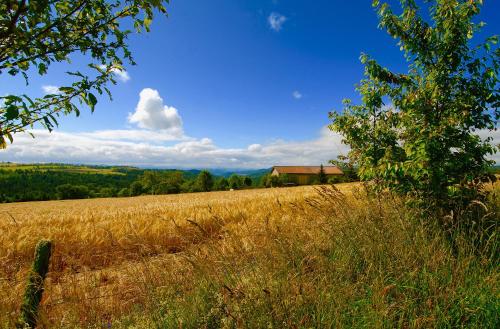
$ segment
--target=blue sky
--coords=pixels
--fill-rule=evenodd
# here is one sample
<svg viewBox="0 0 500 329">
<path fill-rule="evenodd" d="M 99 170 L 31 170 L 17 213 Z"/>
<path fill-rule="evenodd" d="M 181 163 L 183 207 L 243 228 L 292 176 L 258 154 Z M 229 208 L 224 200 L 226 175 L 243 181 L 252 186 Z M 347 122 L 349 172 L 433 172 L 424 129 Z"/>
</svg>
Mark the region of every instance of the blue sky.
<svg viewBox="0 0 500 329">
<path fill-rule="evenodd" d="M 403 71 L 406 65 L 395 41 L 377 27 L 378 21 L 370 1 L 319 0 L 311 1 L 285 0 L 215 0 L 209 1 L 173 0 L 169 6 L 169 18 L 159 17 L 153 22 L 151 33 L 131 36 L 130 43 L 137 66 L 126 66 L 128 79 L 118 79 L 118 84 L 112 87 L 113 101 L 101 97 L 95 113 L 62 118 L 58 129 L 50 135 L 39 130 L 35 142 L 22 135 L 5 151 L 0 151 L 0 161 L 46 161 L 176 167 L 266 167 L 275 164 L 319 164 L 347 151 L 340 143 L 340 137 L 327 133 L 328 111 L 341 108 L 343 98 L 359 99 L 353 87 L 363 76 L 363 68 L 359 61 L 360 52 L 367 53 L 391 69 Z M 62 86 L 67 79 L 63 73 L 69 65 L 55 65 L 42 77 L 33 77 L 26 88 L 22 80 L 0 76 L 0 94 L 25 92 L 43 96 L 43 86 Z M 500 1 L 486 0 L 480 19 L 488 23 L 482 35 L 498 34 L 500 30 Z M 149 123 L 143 120 L 156 108 L 158 117 L 150 116 Z M 77 58 L 71 68 L 84 62 Z M 165 108 L 170 119 L 161 116 Z"/>
</svg>

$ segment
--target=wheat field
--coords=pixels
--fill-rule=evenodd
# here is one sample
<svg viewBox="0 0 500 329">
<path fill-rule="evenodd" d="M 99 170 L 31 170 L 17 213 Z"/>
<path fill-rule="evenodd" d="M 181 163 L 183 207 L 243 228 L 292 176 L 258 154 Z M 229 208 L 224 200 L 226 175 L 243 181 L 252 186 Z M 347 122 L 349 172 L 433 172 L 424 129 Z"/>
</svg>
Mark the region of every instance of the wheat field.
<svg viewBox="0 0 500 329">
<path fill-rule="evenodd" d="M 117 313 L 125 312 L 129 306 L 141 301 L 140 287 L 134 283 L 134 278 L 129 275 L 130 270 L 143 270 L 151 266 L 161 266 L 182 261 L 186 250 L 194 246 L 213 240 L 221 239 L 228 230 L 233 230 L 249 221 L 256 222 L 283 220 L 280 209 L 284 204 L 303 203 L 305 198 L 313 196 L 316 192 L 310 187 L 299 188 L 254 190 L 124 198 L 17 203 L 0 205 L 0 260 L 3 265 L 0 271 L 1 308 L 2 314 L 13 320 L 25 282 L 26 274 L 32 260 L 34 248 L 38 240 L 45 238 L 51 239 L 55 244 L 43 305 L 43 315 L 49 323 L 62 316 L 68 310 L 80 319 L 83 325 L 100 319 L 86 319 L 88 302 L 97 310 Z M 108 314 L 104 312 L 98 318 Z"/>
<path fill-rule="evenodd" d="M 493 324 L 499 305 L 499 270 L 485 265 L 489 258 L 473 259 L 467 244 L 460 247 L 458 256 L 447 245 L 441 234 L 430 234 L 424 226 L 410 220 L 401 203 L 394 199 L 380 201 L 368 198 L 357 184 L 340 184 L 335 189 L 324 187 L 302 187 L 125 198 L 0 204 L 0 322 L 4 328 L 11 328 L 18 317 L 19 307 L 35 245 L 42 238 L 51 239 L 55 244 L 38 324 L 43 328 L 303 328 L 356 327 L 429 327 L 454 324 L 455 319 L 465 319 L 471 323 Z"/>
</svg>

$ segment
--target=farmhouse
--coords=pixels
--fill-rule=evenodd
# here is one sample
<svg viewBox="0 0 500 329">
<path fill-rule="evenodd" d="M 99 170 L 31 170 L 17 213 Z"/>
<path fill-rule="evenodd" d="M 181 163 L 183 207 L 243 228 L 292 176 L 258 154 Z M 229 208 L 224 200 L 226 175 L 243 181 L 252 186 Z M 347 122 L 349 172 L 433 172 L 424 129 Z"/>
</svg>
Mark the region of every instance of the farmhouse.
<svg viewBox="0 0 500 329">
<path fill-rule="evenodd" d="M 320 166 L 274 166 L 271 171 L 271 175 L 281 177 L 279 176 L 286 175 L 289 182 L 294 183 L 300 185 L 305 185 L 310 184 L 317 180 L 320 172 Z M 325 175 L 328 177 L 343 175 L 343 171 L 339 167 L 335 166 L 325 166 L 323 167 Z"/>
</svg>

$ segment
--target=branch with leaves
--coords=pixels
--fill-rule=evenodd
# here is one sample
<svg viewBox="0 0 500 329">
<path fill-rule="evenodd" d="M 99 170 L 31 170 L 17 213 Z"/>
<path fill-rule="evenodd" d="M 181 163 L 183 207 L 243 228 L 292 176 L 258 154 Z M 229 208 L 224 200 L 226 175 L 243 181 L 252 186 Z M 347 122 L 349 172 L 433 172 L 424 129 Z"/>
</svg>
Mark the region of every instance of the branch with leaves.
<svg viewBox="0 0 500 329">
<path fill-rule="evenodd" d="M 14 77 L 20 75 L 24 77 L 25 82 L 29 85 L 29 76 L 35 74 L 46 75 L 51 65 L 57 62 L 70 62 L 71 56 L 78 53 L 88 59 L 87 68 L 83 71 L 66 72 L 75 80 L 69 85 L 60 87 L 57 93 L 35 98 L 25 95 L 7 95 L 0 97 L 0 148 L 7 148 L 7 140 L 13 142 L 15 134 L 34 127 L 37 122 L 50 131 L 57 125 L 57 117 L 64 114 L 74 113 L 78 116 L 83 105 L 93 111 L 97 103 L 96 93 L 112 96 L 107 86 L 115 83 L 113 72 L 123 69 L 124 64 L 135 64 L 127 43 L 128 37 L 133 31 L 123 27 L 130 24 L 137 33 L 148 32 L 155 13 L 166 14 L 166 5 L 170 0 L 44 0 L 40 1 L 6 0 L 0 3 L 0 74 L 8 74 Z"/>
<path fill-rule="evenodd" d="M 345 142 L 351 147 L 349 158 L 359 170 L 360 179 L 375 182 L 378 189 L 389 189 L 405 195 L 416 195 L 436 206 L 445 208 L 451 204 L 461 204 L 478 195 L 483 182 L 494 179 L 488 172 L 493 162 L 487 158 L 497 151 L 497 146 L 491 144 L 492 138 L 483 139 L 477 134 L 478 130 L 496 130 L 500 113 L 500 52 L 498 36 L 489 37 L 477 46 L 472 46 L 470 41 L 485 23 L 473 23 L 473 18 L 480 12 L 482 0 L 430 0 L 422 4 L 429 12 L 428 16 L 421 15 L 424 8 L 420 8 L 415 0 L 400 0 L 402 12 L 396 15 L 388 4 L 376 0 L 372 2 L 380 20 L 380 28 L 385 29 L 393 38 L 397 39 L 408 63 L 408 72 L 396 73 L 383 67 L 367 55 L 362 55 L 361 60 L 365 67 L 365 78 L 357 88 L 362 97 L 362 105 L 354 105 L 350 100 L 345 101 L 344 113 L 331 112 L 330 116 L 332 120 L 331 129 L 342 134 Z"/>
</svg>

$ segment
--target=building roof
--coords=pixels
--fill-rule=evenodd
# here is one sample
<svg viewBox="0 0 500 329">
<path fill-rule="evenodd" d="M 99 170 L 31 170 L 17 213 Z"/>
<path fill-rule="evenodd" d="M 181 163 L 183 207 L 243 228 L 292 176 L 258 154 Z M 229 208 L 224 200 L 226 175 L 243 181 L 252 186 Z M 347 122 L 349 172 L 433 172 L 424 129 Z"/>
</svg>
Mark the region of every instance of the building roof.
<svg viewBox="0 0 500 329">
<path fill-rule="evenodd" d="M 274 166 L 272 170 L 276 170 L 280 174 L 319 174 L 320 170 L 320 166 Z M 324 166 L 324 170 L 325 174 L 330 175 L 340 175 L 344 173 L 339 167 L 335 166 Z"/>
</svg>

